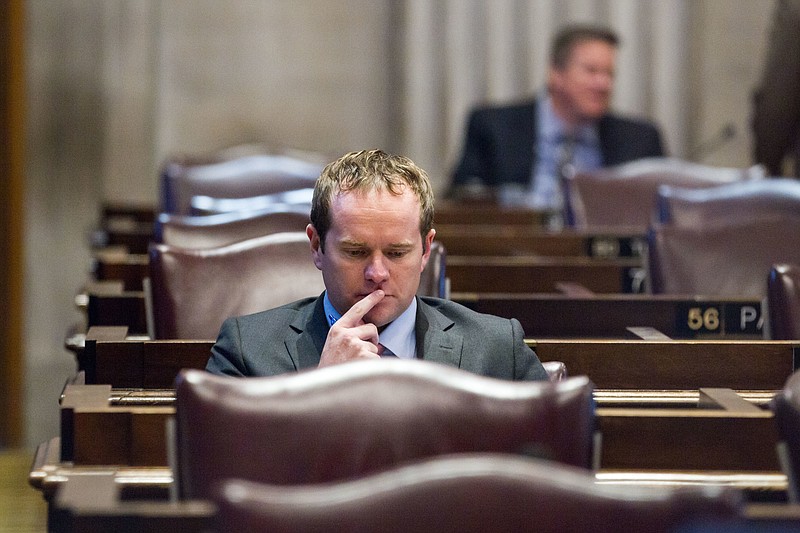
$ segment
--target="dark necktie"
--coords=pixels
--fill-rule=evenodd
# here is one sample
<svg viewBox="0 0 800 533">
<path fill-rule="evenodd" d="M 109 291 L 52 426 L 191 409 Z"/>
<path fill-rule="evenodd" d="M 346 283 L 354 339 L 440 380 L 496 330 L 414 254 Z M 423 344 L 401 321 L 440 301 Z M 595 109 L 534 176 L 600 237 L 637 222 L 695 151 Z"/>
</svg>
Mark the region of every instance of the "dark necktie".
<svg viewBox="0 0 800 533">
<path fill-rule="evenodd" d="M 378 347 L 378 354 L 382 357 L 397 357 L 393 352 L 381 344 L 379 342 Z"/>
<path fill-rule="evenodd" d="M 557 176 L 559 180 L 563 180 L 571 178 L 575 172 L 574 159 L 576 143 L 576 138 L 572 135 L 564 135 L 560 140 L 558 149 L 557 162 Z"/>
</svg>

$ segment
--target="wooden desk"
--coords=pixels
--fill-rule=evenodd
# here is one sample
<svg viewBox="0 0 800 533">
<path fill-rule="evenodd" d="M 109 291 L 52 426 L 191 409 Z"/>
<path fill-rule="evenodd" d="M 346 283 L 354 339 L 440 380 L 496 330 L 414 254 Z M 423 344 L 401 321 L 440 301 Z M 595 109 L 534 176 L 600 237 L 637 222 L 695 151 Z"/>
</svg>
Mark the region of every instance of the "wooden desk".
<svg viewBox="0 0 800 533">
<path fill-rule="evenodd" d="M 436 239 L 443 244 L 448 254 L 454 256 L 500 256 L 531 255 L 553 257 L 589 257 L 610 259 L 624 257 L 642 257 L 646 246 L 646 240 L 644 236 L 633 233 L 598 233 L 567 230 L 557 232 L 547 231 L 534 227 L 518 225 L 494 225 L 488 224 L 454 225 L 436 224 Z"/>
<path fill-rule="evenodd" d="M 798 343 L 793 341 L 733 340 L 671 340 L 665 341 L 582 339 L 530 339 L 529 343 L 543 361 L 563 361 L 570 375 L 588 375 L 598 387 L 608 389 L 689 389 L 704 386 L 725 387 L 743 390 L 778 390 L 798 364 Z M 88 335 L 81 366 L 86 371 L 86 383 L 101 383 L 123 388 L 170 388 L 180 368 L 205 368 L 214 340 L 126 340 L 125 328 L 93 328 Z"/>
<path fill-rule="evenodd" d="M 145 253 L 129 253 L 127 247 L 117 246 L 94 251 L 92 274 L 95 281 L 122 281 L 124 291 L 143 291 L 143 279 L 149 276 L 149 256 Z"/>
<path fill-rule="evenodd" d="M 769 493 L 770 498 L 781 499 L 787 481 L 780 472 L 775 451 L 777 433 L 772 413 L 745 400 L 729 389 L 700 389 L 694 405 L 671 409 L 649 407 L 644 405 L 615 408 L 598 407 L 599 447 L 596 451 L 597 476 L 608 482 L 621 482 L 622 477 L 638 473 L 639 479 L 653 482 L 669 473 L 706 477 L 706 484 L 725 475 L 730 480 L 737 474 L 751 485 L 750 490 Z M 168 391 L 162 391 L 162 405 L 152 405 L 153 398 L 145 391 L 129 391 L 122 396 L 105 386 L 67 386 L 62 404 L 62 437 L 52 443 L 48 458 L 49 466 L 41 464 L 32 470 L 32 484 L 43 490 L 49 476 L 51 484 L 59 481 L 52 476 L 69 468 L 94 469 L 112 466 L 130 472 L 134 466 L 161 478 L 163 486 L 166 466 L 166 419 L 174 414 L 174 396 Z M 136 395 L 142 395 L 142 405 L 135 404 Z"/>
<path fill-rule="evenodd" d="M 148 331 L 147 325 L 145 296 L 143 291 L 126 291 L 122 281 L 104 281 L 87 284 L 84 291 L 86 321 L 88 329 L 94 326 L 124 326 L 128 328 L 130 334 L 146 335 Z"/>
<path fill-rule="evenodd" d="M 154 501 L 131 501 L 125 498 L 125 487 L 111 472 L 94 472 L 68 478 L 62 484 L 62 489 L 54 500 L 51 524 L 51 531 L 78 531 L 85 533 L 116 531 L 166 531 L 199 532 L 213 529 L 216 510 L 211 502 L 200 500 L 168 502 L 163 499 Z M 782 503 L 748 503 L 739 519 L 734 524 L 727 520 L 723 527 L 736 531 L 791 531 L 800 520 L 800 506 Z M 695 484 L 710 480 L 710 475 L 701 479 L 684 475 L 685 484 Z M 612 484 L 598 477 L 597 483 L 603 485 Z M 717 484 L 726 483 L 721 475 L 717 477 Z M 665 475 L 665 483 L 657 486 L 672 486 Z M 718 524 L 720 532 L 724 525 Z M 736 486 L 733 481 L 729 486 Z"/>
<path fill-rule="evenodd" d="M 79 369 L 85 372 L 85 382 L 92 384 L 107 384 L 117 388 L 142 388 L 149 389 L 172 388 L 175 378 L 181 368 L 205 368 L 214 340 L 128 340 L 126 327 L 93 327 L 87 334 L 85 348 L 79 361 Z"/>
<path fill-rule="evenodd" d="M 528 341 L 542 361 L 556 360 L 564 362 L 569 375 L 586 375 L 601 389 L 665 390 L 696 389 L 703 387 L 721 387 L 739 390 L 779 390 L 800 362 L 800 341 L 675 340 L 659 341 L 631 340 L 538 339 Z"/>
<path fill-rule="evenodd" d="M 491 256 L 461 256 L 447 255 L 446 272 L 453 293 L 557 293 L 561 283 L 576 283 L 595 293 L 634 293 L 644 291 L 645 272 L 639 258 L 599 259 L 584 257 Z"/>
<path fill-rule="evenodd" d="M 480 224 L 503 225 L 515 225 L 533 227 L 545 227 L 551 214 L 542 211 L 519 207 L 502 207 L 497 204 L 489 202 L 463 202 L 443 200 L 436 203 L 434 221 L 434 227 L 439 224 L 450 225 L 465 225 Z"/>
<path fill-rule="evenodd" d="M 126 248 L 130 253 L 146 254 L 148 245 L 153 236 L 156 211 L 154 207 L 119 204 L 105 204 L 101 213 L 100 228 L 92 233 L 92 245 L 95 249 L 110 246 L 118 246 Z"/>
<path fill-rule="evenodd" d="M 683 295 L 599 294 L 577 296 L 537 293 L 453 293 L 451 299 L 476 311 L 519 320 L 528 338 L 623 338 L 631 336 L 626 328 L 640 326 L 651 327 L 674 339 L 730 338 L 757 339 L 764 337 L 765 310 L 760 300 L 751 298 L 708 298 Z"/>
<path fill-rule="evenodd" d="M 570 375 L 586 375 L 601 389 L 683 390 L 704 387 L 723 387 L 741 390 L 776 390 L 781 388 L 788 377 L 800 365 L 800 341 L 726 340 L 669 340 L 663 341 L 592 339 L 528 339 L 529 343 L 542 361 L 563 361 Z M 92 328 L 88 334 L 81 367 L 86 373 L 86 383 L 106 384 L 118 388 L 171 388 L 180 368 L 205 368 L 214 340 L 126 340 L 125 328 Z"/>
<path fill-rule="evenodd" d="M 455 268 L 456 290 L 470 290 L 468 286 L 462 286 L 462 265 L 475 265 L 483 262 L 476 259 L 465 260 L 460 257 L 492 257 L 497 256 L 550 257 L 552 260 L 530 260 L 520 264 L 532 264 L 543 270 L 532 274 L 533 276 L 552 275 L 556 281 L 569 281 L 575 277 L 589 288 L 595 287 L 596 283 L 574 272 L 576 268 L 584 269 L 597 263 L 567 259 L 560 261 L 554 258 L 586 258 L 601 259 L 638 258 L 640 260 L 623 264 L 636 269 L 624 275 L 614 272 L 611 284 L 607 287 L 597 287 L 597 292 L 606 292 L 610 289 L 622 289 L 617 292 L 634 292 L 634 283 L 638 287 L 642 280 L 641 249 L 637 236 L 598 235 L 572 232 L 550 233 L 524 227 L 506 226 L 502 227 L 480 226 L 473 228 L 462 226 L 449 227 L 441 232 L 437 227 L 437 240 L 444 244 L 448 257 L 448 275 Z M 142 291 L 142 279 L 149 276 L 149 260 L 146 253 L 130 253 L 127 246 L 114 246 L 96 250 L 93 254 L 92 276 L 98 281 L 122 281 L 125 291 Z M 554 290 L 552 283 L 532 285 L 546 288 L 542 292 Z M 600 271 L 602 276 L 612 263 L 607 263 Z M 563 269 L 563 275 L 552 271 L 560 265 Z M 479 292 L 491 292 L 482 288 Z M 521 281 L 513 285 L 525 284 Z"/>
</svg>

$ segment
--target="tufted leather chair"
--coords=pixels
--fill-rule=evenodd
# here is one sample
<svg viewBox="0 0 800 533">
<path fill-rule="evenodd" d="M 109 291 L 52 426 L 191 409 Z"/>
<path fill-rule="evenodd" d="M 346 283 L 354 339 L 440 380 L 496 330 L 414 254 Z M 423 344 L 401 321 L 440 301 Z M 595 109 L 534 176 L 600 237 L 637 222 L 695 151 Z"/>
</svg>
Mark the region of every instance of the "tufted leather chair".
<svg viewBox="0 0 800 533">
<path fill-rule="evenodd" d="M 652 292 L 657 293 L 766 297 L 767 287 L 765 281 L 772 265 L 781 262 L 800 263 L 800 184 L 791 180 L 770 179 L 729 185 L 698 191 L 664 188 L 659 191 L 659 221 L 651 225 L 648 236 L 649 270 Z"/>
<path fill-rule="evenodd" d="M 663 185 L 658 188 L 657 199 L 657 222 L 683 227 L 717 227 L 765 216 L 781 216 L 789 218 L 800 218 L 800 182 L 793 179 L 774 179 L 743 181 L 715 187 L 699 189 Z"/>
<path fill-rule="evenodd" d="M 782 390 L 778 391 L 771 404 L 778 430 L 780 440 L 778 453 L 782 463 L 782 468 L 787 476 L 789 485 L 788 489 L 790 500 L 794 503 L 800 503 L 800 371 L 795 371 L 787 380 Z"/>
<path fill-rule="evenodd" d="M 497 454 L 466 454 L 431 458 L 359 479 L 332 484 L 288 487 L 255 483 L 241 480 L 229 480 L 220 486 L 216 499 L 218 507 L 217 525 L 220 531 L 291 531 L 436 533 L 446 531 L 465 533 L 536 531 L 540 533 L 587 532 L 666 533 L 680 530 L 683 524 L 735 521 L 742 514 L 744 506 L 741 494 L 732 488 L 645 489 L 632 486 L 617 487 L 597 484 L 587 472 L 560 464 Z"/>
<path fill-rule="evenodd" d="M 302 231 L 271 234 L 211 249 L 185 249 L 163 244 L 152 244 L 149 251 L 150 292 L 153 336 L 158 339 L 215 339 L 223 320 L 232 316 L 261 311 L 305 297 L 318 296 L 324 289 L 321 273 L 313 263 L 306 233 Z"/>
<path fill-rule="evenodd" d="M 184 248 L 196 249 L 217 247 L 248 239 L 281 232 L 304 232 L 310 221 L 308 206 L 281 206 L 279 207 L 269 207 L 254 211 L 230 212 L 204 216 L 178 215 L 162 213 L 157 217 L 155 238 L 156 242 Z"/>
<path fill-rule="evenodd" d="M 706 188 L 739 181 L 764 178 L 762 167 L 755 167 L 744 169 L 715 167 L 672 158 L 647 158 L 612 167 L 605 168 L 592 172 L 578 173 L 564 182 L 567 225 L 580 229 L 623 228 L 644 233 L 651 222 L 656 204 L 656 193 L 659 186 L 666 184 L 690 188 Z"/>
<path fill-rule="evenodd" d="M 676 227 L 664 224 L 653 226 L 648 235 L 648 268 L 652 292 L 658 294 L 684 294 L 729 297 L 751 297 L 762 298 L 766 296 L 766 279 L 772 264 L 783 262 L 800 262 L 800 217 L 795 224 L 779 217 L 768 217 L 736 222 L 725 226 L 713 227 Z"/>
<path fill-rule="evenodd" d="M 595 421 L 591 382 L 585 377 L 576 377 L 557 382 L 516 382 L 501 380 L 422 360 L 381 359 L 357 361 L 280 376 L 239 379 L 219 376 L 198 370 L 182 370 L 176 381 L 176 474 L 181 498 L 209 498 L 215 483 L 229 477 L 279 485 L 317 483 L 354 478 L 407 462 L 436 455 L 471 452 L 496 452 L 533 455 L 580 467 L 589 467 Z"/>
<path fill-rule="evenodd" d="M 784 340 L 800 339 L 800 266 L 796 264 L 784 264 L 773 265 L 770 270 L 767 283 L 767 304 L 771 334 L 771 339 Z"/>
<path fill-rule="evenodd" d="M 162 212 L 185 215 L 191 214 L 191 201 L 194 196 L 206 196 L 216 198 L 247 198 L 300 189 L 312 188 L 324 165 L 318 162 L 282 154 L 255 154 L 235 157 L 228 159 L 219 158 L 186 162 L 178 160 L 167 162 L 162 170 L 161 179 Z"/>
</svg>

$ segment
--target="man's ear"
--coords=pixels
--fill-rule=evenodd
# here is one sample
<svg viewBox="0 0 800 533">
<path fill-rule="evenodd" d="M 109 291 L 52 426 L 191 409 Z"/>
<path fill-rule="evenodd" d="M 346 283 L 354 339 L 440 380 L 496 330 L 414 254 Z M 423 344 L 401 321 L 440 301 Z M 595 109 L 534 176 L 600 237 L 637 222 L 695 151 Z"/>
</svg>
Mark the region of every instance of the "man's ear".
<svg viewBox="0 0 800 533">
<path fill-rule="evenodd" d="M 435 229 L 431 229 L 426 236 L 423 242 L 423 252 L 421 265 L 420 272 L 424 269 L 430 257 L 431 251 L 431 246 L 435 236 Z"/>
<path fill-rule="evenodd" d="M 307 236 L 309 238 L 313 261 L 316 267 L 320 270 L 322 270 L 322 257 L 323 253 L 321 240 L 319 234 L 316 229 L 312 224 L 309 224 L 306 229 Z"/>
</svg>

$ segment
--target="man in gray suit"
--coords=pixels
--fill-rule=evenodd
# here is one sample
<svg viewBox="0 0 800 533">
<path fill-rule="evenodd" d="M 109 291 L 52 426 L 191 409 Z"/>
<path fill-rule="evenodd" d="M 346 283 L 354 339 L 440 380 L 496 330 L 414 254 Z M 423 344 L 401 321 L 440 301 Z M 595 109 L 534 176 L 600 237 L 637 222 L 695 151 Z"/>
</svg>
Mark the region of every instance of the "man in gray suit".
<svg viewBox="0 0 800 533">
<path fill-rule="evenodd" d="M 387 356 L 419 358 L 465 369 L 483 375 L 512 380 L 546 380 L 548 376 L 535 353 L 524 344 L 522 328 L 518 321 L 480 314 L 448 300 L 415 297 L 421 273 L 429 258 L 435 231 L 433 227 L 433 193 L 427 174 L 407 158 L 373 150 L 349 153 L 327 165 L 317 181 L 312 202 L 311 223 L 307 228 L 313 261 L 322 274 L 326 289 L 318 298 L 307 298 L 271 310 L 225 320 L 206 367 L 212 373 L 240 376 L 265 376 L 340 363 L 354 359 Z"/>
</svg>

